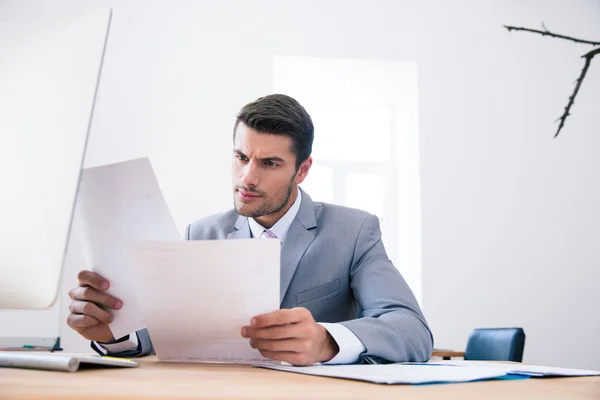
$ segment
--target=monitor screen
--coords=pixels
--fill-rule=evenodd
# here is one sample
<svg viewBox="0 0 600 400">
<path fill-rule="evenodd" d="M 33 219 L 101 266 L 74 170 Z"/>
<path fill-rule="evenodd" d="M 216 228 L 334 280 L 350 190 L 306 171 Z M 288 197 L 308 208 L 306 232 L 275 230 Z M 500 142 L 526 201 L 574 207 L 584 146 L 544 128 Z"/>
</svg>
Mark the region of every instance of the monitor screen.
<svg viewBox="0 0 600 400">
<path fill-rule="evenodd" d="M 4 12 L 0 19 L 0 127 L 0 309 L 47 309 L 56 301 L 69 236 L 80 176 L 93 117 L 94 104 L 100 80 L 112 14 L 109 8 L 50 13 L 30 12 Z"/>
</svg>

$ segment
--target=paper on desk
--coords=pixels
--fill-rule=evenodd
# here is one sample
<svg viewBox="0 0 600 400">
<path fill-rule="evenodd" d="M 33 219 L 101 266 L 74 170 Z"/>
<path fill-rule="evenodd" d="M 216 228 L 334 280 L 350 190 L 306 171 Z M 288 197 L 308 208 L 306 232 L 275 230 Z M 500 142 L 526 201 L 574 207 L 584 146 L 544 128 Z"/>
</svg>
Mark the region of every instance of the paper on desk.
<svg viewBox="0 0 600 400">
<path fill-rule="evenodd" d="M 134 280 L 129 263 L 126 247 L 128 240 L 137 239 L 162 240 L 180 240 L 181 238 L 164 199 L 150 162 L 146 157 L 124 162 L 84 169 L 82 173 L 77 206 L 77 216 L 80 222 L 82 238 L 81 243 L 90 268 L 110 281 L 111 285 L 108 293 L 123 300 L 123 308 L 118 311 L 112 311 L 115 320 L 109 326 L 116 339 L 145 327 L 135 293 L 131 288 Z"/>
<path fill-rule="evenodd" d="M 444 360 L 440 361 L 436 361 L 435 364 L 440 365 L 449 365 L 465 367 L 476 367 L 493 368 L 495 367 L 508 369 L 511 374 L 525 375 L 535 377 L 550 376 L 559 377 L 594 376 L 600 376 L 600 371 L 552 367 L 514 363 L 506 363 L 471 360 Z"/>
<path fill-rule="evenodd" d="M 450 365 L 439 365 L 417 364 L 410 365 L 402 364 L 390 364 L 372 365 L 321 365 L 305 367 L 298 367 L 278 365 L 261 365 L 261 367 L 290 372 L 328 377 L 340 378 L 364 381 L 382 384 L 422 384 L 467 382 L 480 380 L 500 378 L 506 376 L 508 372 L 508 368 L 458 367 Z"/>
<path fill-rule="evenodd" d="M 134 242 L 130 248 L 133 268 L 136 276 L 136 290 L 142 306 L 142 312 L 158 358 L 167 361 L 254 363 L 272 362 L 250 347 L 249 340 L 241 337 L 241 328 L 250 324 L 252 317 L 279 309 L 280 273 L 280 240 L 235 239 L 225 240 L 163 242 L 144 241 Z"/>
</svg>

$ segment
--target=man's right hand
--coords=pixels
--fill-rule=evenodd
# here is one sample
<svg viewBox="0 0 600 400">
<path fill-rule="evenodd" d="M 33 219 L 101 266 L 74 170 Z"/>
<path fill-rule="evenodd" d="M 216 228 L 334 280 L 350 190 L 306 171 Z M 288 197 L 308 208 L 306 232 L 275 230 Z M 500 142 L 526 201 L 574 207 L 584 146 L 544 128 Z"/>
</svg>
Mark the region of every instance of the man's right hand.
<svg viewBox="0 0 600 400">
<path fill-rule="evenodd" d="M 112 322 L 114 318 L 106 309 L 110 309 L 119 310 L 122 306 L 122 301 L 106 293 L 111 284 L 105 278 L 91 271 L 83 270 L 78 275 L 79 286 L 70 290 L 68 295 L 72 300 L 69 306 L 70 313 L 67 319 L 67 324 L 85 338 L 89 340 L 106 343 L 114 340 L 114 337 L 108 325 Z"/>
</svg>

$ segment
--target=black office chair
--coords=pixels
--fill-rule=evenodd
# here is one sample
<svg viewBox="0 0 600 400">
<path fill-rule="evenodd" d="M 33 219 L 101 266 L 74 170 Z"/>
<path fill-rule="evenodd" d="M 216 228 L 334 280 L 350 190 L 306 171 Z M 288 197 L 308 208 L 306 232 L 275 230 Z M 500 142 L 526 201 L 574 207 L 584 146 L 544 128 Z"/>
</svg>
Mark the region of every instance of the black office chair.
<svg viewBox="0 0 600 400">
<path fill-rule="evenodd" d="M 483 328 L 473 330 L 469 337 L 466 348 L 464 360 L 483 360 L 506 361 L 522 362 L 525 340 L 525 334 L 522 328 Z"/>
</svg>

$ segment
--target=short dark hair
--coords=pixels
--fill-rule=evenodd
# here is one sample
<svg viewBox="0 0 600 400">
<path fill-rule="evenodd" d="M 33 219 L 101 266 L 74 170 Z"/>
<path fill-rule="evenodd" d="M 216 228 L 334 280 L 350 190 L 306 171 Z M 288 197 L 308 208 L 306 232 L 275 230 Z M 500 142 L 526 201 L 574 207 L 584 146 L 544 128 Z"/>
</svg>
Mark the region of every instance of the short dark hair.
<svg viewBox="0 0 600 400">
<path fill-rule="evenodd" d="M 240 121 L 250 128 L 262 133 L 282 135 L 291 137 L 293 141 L 293 146 L 292 150 L 296 156 L 296 169 L 311 155 L 314 136 L 314 128 L 311 117 L 301 104 L 291 97 L 283 94 L 272 94 L 260 98 L 244 106 L 238 113 L 234 128 L 234 136 Z"/>
</svg>

